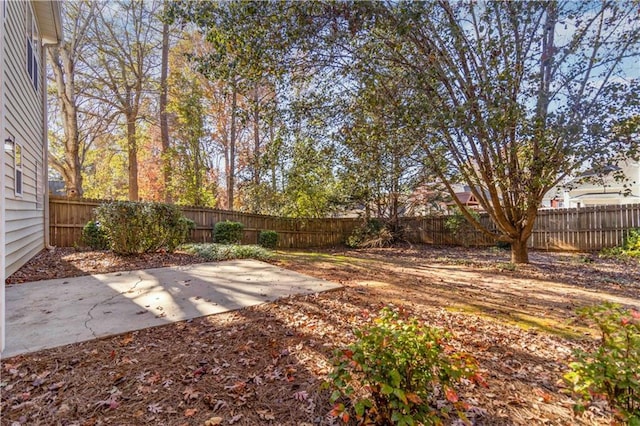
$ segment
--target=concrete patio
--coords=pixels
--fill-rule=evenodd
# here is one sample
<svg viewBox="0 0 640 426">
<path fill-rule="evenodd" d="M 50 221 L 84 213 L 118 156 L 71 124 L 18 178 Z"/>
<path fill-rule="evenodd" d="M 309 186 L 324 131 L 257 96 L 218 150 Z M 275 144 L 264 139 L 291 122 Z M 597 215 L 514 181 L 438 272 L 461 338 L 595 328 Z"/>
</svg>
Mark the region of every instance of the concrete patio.
<svg viewBox="0 0 640 426">
<path fill-rule="evenodd" d="M 6 288 L 6 344 L 2 359 L 21 354 L 194 318 L 225 312 L 272 301 L 290 295 L 315 293 L 340 288 L 339 284 L 310 277 L 255 260 L 237 260 L 231 261 L 68 278 L 11 285 Z"/>
</svg>

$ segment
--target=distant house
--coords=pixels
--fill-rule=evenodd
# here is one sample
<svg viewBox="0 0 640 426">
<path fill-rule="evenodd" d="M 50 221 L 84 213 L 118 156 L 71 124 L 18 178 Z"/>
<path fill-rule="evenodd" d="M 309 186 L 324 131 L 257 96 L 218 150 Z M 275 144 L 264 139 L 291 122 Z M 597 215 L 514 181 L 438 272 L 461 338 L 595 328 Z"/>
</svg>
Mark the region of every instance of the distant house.
<svg viewBox="0 0 640 426">
<path fill-rule="evenodd" d="M 640 204 L 640 163 L 631 161 L 625 161 L 609 167 L 599 174 L 589 170 L 549 191 L 545 196 L 542 203 L 542 208 L 571 208 L 604 205 Z M 623 180 L 616 179 L 616 175 L 623 175 L 627 178 Z"/>
<path fill-rule="evenodd" d="M 430 184 L 421 186 L 415 189 L 407 198 L 407 216 L 421 216 L 437 214 L 447 214 L 458 206 L 441 184 Z M 468 208 L 477 211 L 482 211 L 484 210 L 476 198 L 471 191 L 469 186 L 460 184 L 453 184 L 455 195 L 462 204 Z"/>
<path fill-rule="evenodd" d="M 470 190 L 469 187 L 464 187 L 465 191 L 456 192 L 455 194 L 458 199 L 463 205 L 469 209 L 479 211 L 484 210 L 477 199 Z M 447 203 L 448 209 L 453 209 L 457 207 L 457 205 L 455 201 L 452 200 Z"/>
<path fill-rule="evenodd" d="M 0 247 L 2 251 L 0 258 L 0 347 L 4 347 L 4 321 L 5 313 L 4 284 L 6 276 L 10 275 L 46 246 L 48 237 L 47 226 L 47 150 L 45 45 L 60 43 L 62 35 L 60 5 L 59 1 L 0 1 L 0 61 L 1 65 L 0 80 L 0 137 L 3 142 L 3 151 L 0 157 Z"/>
</svg>

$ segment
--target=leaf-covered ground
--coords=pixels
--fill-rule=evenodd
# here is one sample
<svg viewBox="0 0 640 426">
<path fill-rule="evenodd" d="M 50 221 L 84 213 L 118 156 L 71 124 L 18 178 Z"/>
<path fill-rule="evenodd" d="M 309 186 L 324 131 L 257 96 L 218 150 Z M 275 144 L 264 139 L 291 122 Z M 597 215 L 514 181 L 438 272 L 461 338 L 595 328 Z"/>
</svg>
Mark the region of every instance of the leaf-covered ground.
<svg viewBox="0 0 640 426">
<path fill-rule="evenodd" d="M 579 306 L 610 300 L 637 307 L 640 303 L 640 268 L 637 262 L 618 262 L 583 254 L 531 253 L 532 264 L 515 268 L 508 261 L 508 253 L 490 249 L 416 247 L 352 251 L 336 250 L 279 253 L 275 262 L 284 267 L 344 284 L 344 288 L 314 296 L 300 296 L 226 314 L 212 316 L 1 360 L 2 425 L 133 425 L 137 424 L 178 425 L 234 424 L 241 425 L 309 425 L 338 423 L 330 417 L 329 392 L 320 387 L 330 368 L 331 351 L 352 341 L 352 329 L 364 323 L 386 304 L 401 305 L 434 326 L 446 329 L 453 335 L 452 346 L 475 355 L 489 389 L 469 384 L 458 389 L 470 407 L 468 415 L 475 425 L 606 425 L 613 420 L 605 404 L 593 405 L 582 418 L 572 416 L 573 401 L 563 392 L 561 377 L 574 348 L 594 345 L 593 331 L 575 319 L 574 310 Z M 107 254 L 59 250 L 34 259 L 14 281 L 66 276 L 77 271 L 103 272 L 101 268 L 144 266 L 144 260 L 112 260 Z M 152 266 L 171 264 L 175 259 L 154 254 Z M 198 258 L 179 255 L 178 263 L 197 262 Z"/>
</svg>

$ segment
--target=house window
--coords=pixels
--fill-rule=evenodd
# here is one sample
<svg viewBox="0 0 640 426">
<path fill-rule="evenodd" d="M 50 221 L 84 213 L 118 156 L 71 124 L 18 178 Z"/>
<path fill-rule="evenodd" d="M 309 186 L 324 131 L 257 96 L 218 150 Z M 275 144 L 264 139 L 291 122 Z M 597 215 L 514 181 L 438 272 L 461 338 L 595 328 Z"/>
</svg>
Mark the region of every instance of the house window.
<svg viewBox="0 0 640 426">
<path fill-rule="evenodd" d="M 28 3 L 26 13 L 26 55 L 27 71 L 31 80 L 35 90 L 38 91 L 39 81 L 39 69 L 40 53 L 39 36 L 36 23 L 31 5 L 32 4 Z"/>
<path fill-rule="evenodd" d="M 22 196 L 23 192 L 23 158 L 22 147 L 19 143 L 15 143 L 14 152 L 14 178 L 15 176 L 14 185 L 14 191 L 16 196 Z"/>
</svg>

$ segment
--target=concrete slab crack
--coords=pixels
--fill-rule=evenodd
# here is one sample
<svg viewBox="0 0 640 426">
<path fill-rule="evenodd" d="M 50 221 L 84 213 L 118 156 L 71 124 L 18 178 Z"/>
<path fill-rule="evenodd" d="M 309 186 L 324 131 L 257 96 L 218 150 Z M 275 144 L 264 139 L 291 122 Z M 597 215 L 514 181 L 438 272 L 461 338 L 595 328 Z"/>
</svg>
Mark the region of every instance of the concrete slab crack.
<svg viewBox="0 0 640 426">
<path fill-rule="evenodd" d="M 87 314 L 89 318 L 84 322 L 84 327 L 89 330 L 94 338 L 98 337 L 92 327 L 89 326 L 89 322 L 93 320 L 94 318 L 92 314 L 92 311 L 99 306 L 112 300 L 119 296 L 121 296 L 136 289 L 137 286 L 145 280 L 142 277 L 138 276 L 138 280 L 133 286 L 126 290 L 118 293 L 93 305 L 89 310 Z"/>
</svg>

